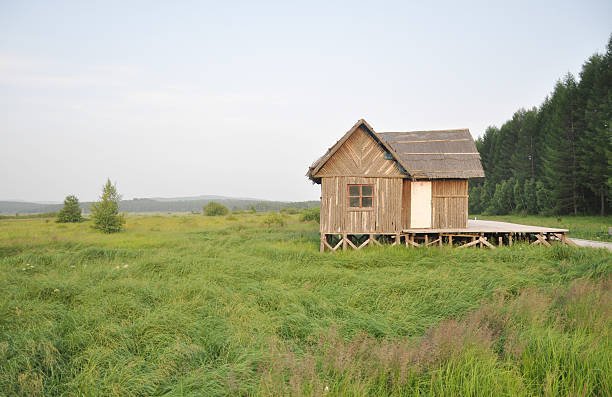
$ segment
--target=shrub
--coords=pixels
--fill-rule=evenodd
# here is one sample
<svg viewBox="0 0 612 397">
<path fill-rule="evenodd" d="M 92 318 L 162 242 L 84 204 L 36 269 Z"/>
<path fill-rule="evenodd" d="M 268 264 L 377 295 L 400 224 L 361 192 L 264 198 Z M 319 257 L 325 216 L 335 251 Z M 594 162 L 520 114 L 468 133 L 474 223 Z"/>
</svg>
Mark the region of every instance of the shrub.
<svg viewBox="0 0 612 397">
<path fill-rule="evenodd" d="M 276 225 L 280 227 L 284 226 L 285 225 L 285 221 L 280 213 L 276 212 L 268 212 L 264 219 L 263 220 L 263 224 L 269 227 Z"/>
<path fill-rule="evenodd" d="M 63 207 L 57 215 L 56 222 L 61 223 L 75 222 L 79 222 L 82 220 L 81 211 L 78 198 L 74 195 L 70 195 L 65 198 Z"/>
<path fill-rule="evenodd" d="M 282 208 L 280 212 L 284 214 L 294 215 L 299 213 L 299 212 L 296 208 L 292 207 L 287 207 L 289 208 Z"/>
<path fill-rule="evenodd" d="M 93 227 L 105 233 L 112 233 L 121 231 L 125 222 L 125 217 L 119 214 L 119 202 L 121 197 L 117 191 L 116 185 L 111 184 L 110 178 L 103 188 L 103 191 L 99 201 L 92 204 L 90 208 L 94 223 Z"/>
<path fill-rule="evenodd" d="M 311 208 L 302 210 L 302 213 L 300 217 L 300 221 L 315 221 L 320 224 L 320 207 L 314 207 L 316 208 Z"/>
<path fill-rule="evenodd" d="M 204 214 L 207 216 L 221 216 L 226 215 L 229 213 L 229 209 L 225 206 L 216 202 L 212 201 L 211 201 L 203 208 Z"/>
</svg>

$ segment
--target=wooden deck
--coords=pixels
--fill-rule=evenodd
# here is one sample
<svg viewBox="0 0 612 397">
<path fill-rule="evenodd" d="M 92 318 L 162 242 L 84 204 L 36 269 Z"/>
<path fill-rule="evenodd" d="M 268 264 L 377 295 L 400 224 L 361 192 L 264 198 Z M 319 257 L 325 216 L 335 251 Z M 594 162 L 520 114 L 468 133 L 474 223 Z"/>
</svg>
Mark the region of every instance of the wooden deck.
<svg viewBox="0 0 612 397">
<path fill-rule="evenodd" d="M 570 230 L 564 229 L 550 228 L 538 226 L 534 226 L 511 223 L 494 221 L 480 220 L 468 220 L 468 228 L 444 229 L 411 229 L 403 230 L 402 234 L 415 233 L 425 233 L 434 234 L 438 233 L 449 234 L 458 233 L 456 234 L 467 233 L 566 233 Z"/>
<path fill-rule="evenodd" d="M 432 229 L 407 229 L 395 234 L 359 233 L 321 233 L 321 252 L 328 250 L 334 252 L 340 248 L 345 249 L 352 248 L 358 250 L 369 245 L 381 245 L 386 242 L 395 245 L 404 245 L 408 247 L 418 247 L 445 246 L 461 248 L 470 247 L 488 247 L 492 249 L 505 245 L 512 246 L 515 242 L 537 245 L 549 246 L 554 243 L 577 245 L 567 238 L 568 229 L 553 228 L 483 220 L 468 220 L 468 228 Z"/>
</svg>

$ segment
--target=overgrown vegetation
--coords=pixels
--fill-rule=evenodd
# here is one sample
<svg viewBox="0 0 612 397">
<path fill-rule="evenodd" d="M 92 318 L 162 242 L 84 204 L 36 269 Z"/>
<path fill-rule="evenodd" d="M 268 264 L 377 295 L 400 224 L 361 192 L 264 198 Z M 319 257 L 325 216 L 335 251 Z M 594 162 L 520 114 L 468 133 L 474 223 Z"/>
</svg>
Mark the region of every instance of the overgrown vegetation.
<svg viewBox="0 0 612 397">
<path fill-rule="evenodd" d="M 314 207 L 316 208 L 306 209 L 302 210 L 302 212 L 300 218 L 301 221 L 314 221 L 318 223 L 320 223 L 320 207 Z"/>
<path fill-rule="evenodd" d="M 79 205 L 79 201 L 77 197 L 73 195 L 70 195 L 65 198 L 63 207 L 58 213 L 56 218 L 56 222 L 61 223 L 78 222 L 82 221 L 81 210 Z"/>
<path fill-rule="evenodd" d="M 105 233 L 115 233 L 121 231 L 125 222 L 125 216 L 119 213 L 119 201 L 122 199 L 117 190 L 115 185 L 111 183 L 110 179 L 107 179 L 107 181 L 103 188 L 102 194 L 99 200 L 91 205 L 90 209 L 92 218 L 94 222 L 93 227 Z"/>
<path fill-rule="evenodd" d="M 609 214 L 612 207 L 612 35 L 605 54 L 594 54 L 584 64 L 578 80 L 570 74 L 558 81 L 551 95 L 547 97 L 539 108 L 520 109 L 501 128 L 489 127 L 482 138 L 476 141 L 487 179 L 471 181 L 470 196 L 470 212 L 502 215 L 512 213 L 555 215 L 562 214 Z"/>
<path fill-rule="evenodd" d="M 225 206 L 216 202 L 212 201 L 207 204 L 207 205 L 203 207 L 203 211 L 206 216 L 221 216 L 226 215 L 229 213 L 229 209 Z"/>
<path fill-rule="evenodd" d="M 100 235 L 83 223 L 58 224 L 41 219 L 7 219 L 0 222 L 0 394 L 5 395 L 353 395 L 566 395 L 607 396 L 612 388 L 612 338 L 611 254 L 607 251 L 559 246 L 549 248 L 520 245 L 492 250 L 435 248 L 373 247 L 358 251 L 319 254 L 318 224 L 299 221 L 299 215 L 287 215 L 285 227 L 263 225 L 265 214 L 233 213 L 233 219 L 197 215 L 129 216 L 124 233 Z"/>
<path fill-rule="evenodd" d="M 280 227 L 285 226 L 285 220 L 281 214 L 276 212 L 268 212 L 264 218 L 262 222 L 265 225 L 269 227 L 276 226 Z"/>
</svg>

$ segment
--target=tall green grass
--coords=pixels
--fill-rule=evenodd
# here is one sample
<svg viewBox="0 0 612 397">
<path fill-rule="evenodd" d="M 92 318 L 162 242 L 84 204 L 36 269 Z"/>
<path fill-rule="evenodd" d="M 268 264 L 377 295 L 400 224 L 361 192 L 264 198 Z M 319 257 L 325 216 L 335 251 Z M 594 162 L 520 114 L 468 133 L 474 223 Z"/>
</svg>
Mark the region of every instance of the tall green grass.
<svg viewBox="0 0 612 397">
<path fill-rule="evenodd" d="M 0 222 L 0 394 L 17 395 L 441 395 L 610 395 L 611 256 L 607 251 L 556 246 L 547 248 L 520 245 L 493 250 L 413 249 L 386 247 L 328 254 L 318 253 L 318 224 L 298 221 L 298 215 L 285 215 L 284 227 L 266 222 L 266 214 L 234 214 L 227 217 L 204 217 L 200 215 L 128 216 L 125 232 L 107 236 L 93 231 L 87 223 L 64 225 L 37 219 L 13 219 Z"/>
</svg>

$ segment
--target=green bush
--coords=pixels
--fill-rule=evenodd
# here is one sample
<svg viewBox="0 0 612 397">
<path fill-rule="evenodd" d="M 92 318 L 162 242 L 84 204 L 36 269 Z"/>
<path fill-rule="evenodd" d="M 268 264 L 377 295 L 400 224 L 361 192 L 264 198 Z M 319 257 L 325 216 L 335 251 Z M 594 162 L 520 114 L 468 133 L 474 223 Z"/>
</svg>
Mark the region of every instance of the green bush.
<svg viewBox="0 0 612 397">
<path fill-rule="evenodd" d="M 314 207 L 316 208 L 311 208 L 302 210 L 302 213 L 300 217 L 300 221 L 306 222 L 307 221 L 315 221 L 320 224 L 320 207 Z"/>
<path fill-rule="evenodd" d="M 116 186 L 111 183 L 110 179 L 107 179 L 107 182 L 103 188 L 103 191 L 99 201 L 92 204 L 90 208 L 94 223 L 93 227 L 105 233 L 112 233 L 121 231 L 125 222 L 125 217 L 119 213 L 119 202 L 121 197 L 117 191 Z"/>
<path fill-rule="evenodd" d="M 276 212 L 268 212 L 264 219 L 263 220 L 263 224 L 269 227 L 276 225 L 277 226 L 281 227 L 285 225 L 285 221 L 280 213 Z"/>
<path fill-rule="evenodd" d="M 207 216 L 221 216 L 226 215 L 229 213 L 229 209 L 225 206 L 216 202 L 212 201 L 211 201 L 203 208 L 204 214 Z"/>
<path fill-rule="evenodd" d="M 79 222 L 82 221 L 81 210 L 78 198 L 74 195 L 70 195 L 65 198 L 63 207 L 57 215 L 56 222 L 61 223 Z"/>
</svg>

